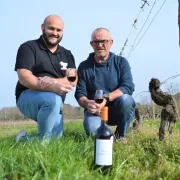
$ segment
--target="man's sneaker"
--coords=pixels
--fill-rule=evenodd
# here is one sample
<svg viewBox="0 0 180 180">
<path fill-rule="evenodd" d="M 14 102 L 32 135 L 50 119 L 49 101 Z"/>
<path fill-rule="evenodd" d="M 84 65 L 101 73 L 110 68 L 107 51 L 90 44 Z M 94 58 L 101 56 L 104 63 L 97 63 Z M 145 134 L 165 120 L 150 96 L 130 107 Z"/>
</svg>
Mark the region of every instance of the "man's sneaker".
<svg viewBox="0 0 180 180">
<path fill-rule="evenodd" d="M 121 137 L 117 138 L 114 138 L 114 142 L 121 142 L 125 144 L 127 143 L 127 141 L 126 137 Z"/>
<path fill-rule="evenodd" d="M 114 140 L 118 139 L 122 136 L 121 135 L 118 130 L 117 127 L 114 133 Z"/>
<path fill-rule="evenodd" d="M 119 141 L 126 144 L 127 142 L 127 141 L 126 137 L 121 137 L 116 141 Z"/>
<path fill-rule="evenodd" d="M 127 143 L 127 141 L 126 137 L 120 135 L 119 131 L 118 133 L 117 127 L 114 133 L 114 142 L 120 142 L 118 141 L 125 143 Z"/>
<path fill-rule="evenodd" d="M 23 141 L 21 140 L 26 140 L 27 138 L 27 132 L 25 130 L 21 130 L 16 136 L 16 142 Z"/>
</svg>

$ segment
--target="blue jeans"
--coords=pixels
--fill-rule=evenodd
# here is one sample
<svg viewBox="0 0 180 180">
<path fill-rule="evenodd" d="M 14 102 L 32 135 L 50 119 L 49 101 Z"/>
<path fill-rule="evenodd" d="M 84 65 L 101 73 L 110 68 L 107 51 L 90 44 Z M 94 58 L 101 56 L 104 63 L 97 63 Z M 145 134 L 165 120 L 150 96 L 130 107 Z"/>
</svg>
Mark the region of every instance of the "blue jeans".
<svg viewBox="0 0 180 180">
<path fill-rule="evenodd" d="M 133 98 L 132 97 L 132 96 L 125 94 L 123 94 L 123 95 L 116 99 L 115 101 L 111 102 L 107 105 L 109 108 L 108 120 L 108 124 L 112 126 L 117 126 L 116 131 L 121 137 L 125 137 L 130 124 L 132 121 L 134 117 L 135 113 L 135 103 Z M 95 134 L 95 133 L 97 129 L 101 124 L 101 120 L 100 116 L 97 116 L 92 114 L 87 111 L 85 111 L 84 118 L 84 123 L 83 121 L 85 132 L 86 130 L 86 134 L 89 135 Z"/>
<path fill-rule="evenodd" d="M 20 111 L 25 117 L 30 118 L 36 121 L 38 125 L 38 137 L 41 138 L 45 137 L 50 138 L 54 137 L 54 138 L 58 137 L 62 135 L 64 130 L 63 117 L 63 116 L 60 112 L 61 109 L 63 105 L 61 97 L 55 93 L 43 91 L 37 91 L 28 89 L 22 92 L 17 102 L 17 107 L 18 107 Z"/>
</svg>

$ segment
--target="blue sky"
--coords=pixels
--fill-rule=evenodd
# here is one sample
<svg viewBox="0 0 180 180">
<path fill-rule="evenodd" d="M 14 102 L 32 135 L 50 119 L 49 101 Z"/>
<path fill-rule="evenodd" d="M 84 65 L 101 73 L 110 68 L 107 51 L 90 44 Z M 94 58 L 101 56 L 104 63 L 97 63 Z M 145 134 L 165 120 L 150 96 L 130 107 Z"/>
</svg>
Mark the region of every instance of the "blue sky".
<svg viewBox="0 0 180 180">
<path fill-rule="evenodd" d="M 65 0 L 53 0 L 49 1 L 45 0 L 34 0 L 28 1 L 20 0 L 16 1 L 12 0 L 1 0 L 0 12 L 1 22 L 1 26 L 0 30 L 1 34 L 1 41 L 0 45 L 1 53 L 1 69 L 0 74 L 1 78 L 0 99 L 0 108 L 4 107 L 15 106 L 15 87 L 17 80 L 17 75 L 14 68 L 17 50 L 20 44 L 26 41 L 37 38 L 41 35 L 41 31 L 40 27 L 45 17 L 51 14 L 56 14 L 62 17 L 65 23 L 64 36 L 61 45 L 68 49 L 70 49 L 74 55 L 77 67 L 81 61 L 85 60 L 92 49 L 89 43 L 91 34 L 94 29 L 98 27 L 107 27 L 111 32 L 114 43 L 111 50 L 118 55 L 124 43 L 140 10 L 142 4 L 142 0 L 113 0 L 115 1 L 95 0 L 87 1 L 79 0 L 75 1 Z M 140 92 L 148 89 L 149 80 L 153 77 L 157 77 L 162 81 L 173 75 L 180 74 L 180 50 L 178 44 L 178 29 L 177 18 L 178 0 L 167 0 L 164 6 L 153 22 L 149 29 L 137 47 L 128 59 L 130 63 L 136 87 L 134 94 L 134 96 Z M 137 29 L 133 29 L 127 45 L 124 52 L 124 56 L 127 57 L 134 40 L 145 20 L 155 0 L 149 0 L 150 6 L 145 6 L 139 17 L 136 25 Z M 148 26 L 157 11 L 164 1 L 165 0 L 156 0 L 156 3 L 147 23 Z M 65 102 L 73 105 L 77 105 L 72 93 L 69 93 Z M 146 25 L 144 31 L 147 27 Z"/>
</svg>

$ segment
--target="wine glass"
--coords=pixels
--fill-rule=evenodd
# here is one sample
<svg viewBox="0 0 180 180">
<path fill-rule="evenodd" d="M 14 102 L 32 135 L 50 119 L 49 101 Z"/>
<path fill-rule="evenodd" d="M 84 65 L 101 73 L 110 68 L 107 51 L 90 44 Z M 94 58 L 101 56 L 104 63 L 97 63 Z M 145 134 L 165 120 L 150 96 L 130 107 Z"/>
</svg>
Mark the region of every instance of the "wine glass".
<svg viewBox="0 0 180 180">
<path fill-rule="evenodd" d="M 95 94 L 94 99 L 96 103 L 101 104 L 103 101 L 103 90 L 96 90 Z M 100 108 L 98 111 L 100 115 Z"/>
<path fill-rule="evenodd" d="M 95 95 L 95 97 L 94 98 L 96 103 L 101 104 L 103 101 L 103 90 L 96 90 Z"/>
<path fill-rule="evenodd" d="M 71 68 L 67 69 L 67 75 L 66 73 L 67 78 L 70 83 L 74 82 L 76 79 L 76 69 L 74 68 Z"/>
</svg>

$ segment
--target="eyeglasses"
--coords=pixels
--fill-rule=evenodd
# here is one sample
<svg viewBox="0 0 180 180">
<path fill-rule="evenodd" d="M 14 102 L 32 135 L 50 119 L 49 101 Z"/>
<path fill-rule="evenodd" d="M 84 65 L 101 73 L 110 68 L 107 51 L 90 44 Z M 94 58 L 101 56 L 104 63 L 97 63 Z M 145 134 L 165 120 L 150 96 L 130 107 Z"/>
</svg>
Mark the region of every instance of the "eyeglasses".
<svg viewBox="0 0 180 180">
<path fill-rule="evenodd" d="M 100 44 L 99 43 L 103 44 L 103 45 L 108 43 L 108 42 L 112 40 L 94 40 L 90 42 L 96 45 Z"/>
</svg>

